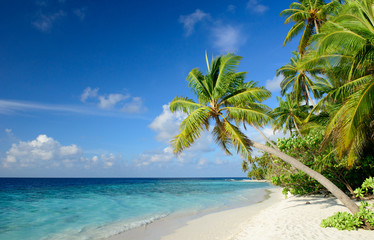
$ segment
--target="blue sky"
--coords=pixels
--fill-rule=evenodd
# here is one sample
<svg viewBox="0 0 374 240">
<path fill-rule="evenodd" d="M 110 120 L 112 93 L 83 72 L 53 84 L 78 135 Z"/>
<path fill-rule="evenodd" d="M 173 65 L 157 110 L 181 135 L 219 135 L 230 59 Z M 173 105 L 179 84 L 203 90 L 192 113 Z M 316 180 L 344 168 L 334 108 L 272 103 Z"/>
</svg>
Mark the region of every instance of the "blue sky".
<svg viewBox="0 0 374 240">
<path fill-rule="evenodd" d="M 183 115 L 169 113 L 167 105 L 176 96 L 193 96 L 185 80 L 189 71 L 196 67 L 206 70 L 204 53 L 213 56 L 233 52 L 243 57 L 239 70 L 248 71 L 247 80 L 253 80 L 272 91 L 273 95 L 266 103 L 272 107 L 276 106 L 275 96 L 279 95 L 279 78 L 275 77 L 275 70 L 288 62 L 297 44 L 295 40 L 283 47 L 283 40 L 291 25 L 284 25 L 284 19 L 278 14 L 293 1 L 257 0 L 235 1 L 131 1 L 117 0 L 105 1 L 71 0 L 5 0 L 0 9 L 0 30 L 2 34 L 0 41 L 0 176 L 111 177 L 149 177 L 244 176 L 240 168 L 241 159 L 237 156 L 226 156 L 214 144 L 209 134 L 205 134 L 193 147 L 177 157 L 172 154 L 168 141 L 176 134 Z M 248 137 L 260 140 L 259 135 L 252 130 L 247 130 Z M 263 131 L 270 136 L 272 132 L 268 126 Z"/>
</svg>

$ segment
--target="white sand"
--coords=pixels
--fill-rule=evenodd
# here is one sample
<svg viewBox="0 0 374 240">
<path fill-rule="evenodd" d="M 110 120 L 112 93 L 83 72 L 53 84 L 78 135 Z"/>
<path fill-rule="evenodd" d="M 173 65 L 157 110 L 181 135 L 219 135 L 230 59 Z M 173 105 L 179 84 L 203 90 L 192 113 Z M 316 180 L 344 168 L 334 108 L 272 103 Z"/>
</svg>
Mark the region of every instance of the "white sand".
<svg viewBox="0 0 374 240">
<path fill-rule="evenodd" d="M 289 198 L 271 206 L 250 219 L 242 229 L 234 236 L 230 240 L 278 240 L 294 239 L 303 240 L 322 239 L 326 240 L 330 239 L 347 240 L 374 240 L 374 231 L 367 231 L 363 230 L 353 231 L 342 231 L 332 228 L 321 228 L 320 223 L 322 219 L 332 215 L 338 211 L 349 211 L 339 201 L 334 198 L 325 198 L 321 196 L 311 197 L 300 197 L 290 196 Z M 310 205 L 305 203 L 310 201 Z"/>
<path fill-rule="evenodd" d="M 206 215 L 190 221 L 184 226 L 176 230 L 170 234 L 161 238 L 163 240 L 197 240 L 230 239 L 237 233 L 238 233 L 251 216 L 254 216 L 264 209 L 282 200 L 281 189 L 276 189 L 272 189 L 271 197 L 259 203 L 245 207 L 227 210 Z"/>
<path fill-rule="evenodd" d="M 334 198 L 314 197 L 299 197 L 291 196 L 285 200 L 280 188 L 274 188 L 270 198 L 260 203 L 246 207 L 239 208 L 208 214 L 197 218 L 179 222 L 171 221 L 160 221 L 146 228 L 140 228 L 133 232 L 130 231 L 131 235 L 121 234 L 109 239 L 121 240 L 124 239 L 141 239 L 154 240 L 158 239 L 167 240 L 284 240 L 310 240 L 314 239 L 323 240 L 333 239 L 342 240 L 374 240 L 374 231 L 367 231 L 363 230 L 353 231 L 341 231 L 331 228 L 321 228 L 320 223 L 322 219 L 332 215 L 338 211 L 347 211 L 347 209 Z M 305 203 L 310 201 L 310 205 Z"/>
</svg>

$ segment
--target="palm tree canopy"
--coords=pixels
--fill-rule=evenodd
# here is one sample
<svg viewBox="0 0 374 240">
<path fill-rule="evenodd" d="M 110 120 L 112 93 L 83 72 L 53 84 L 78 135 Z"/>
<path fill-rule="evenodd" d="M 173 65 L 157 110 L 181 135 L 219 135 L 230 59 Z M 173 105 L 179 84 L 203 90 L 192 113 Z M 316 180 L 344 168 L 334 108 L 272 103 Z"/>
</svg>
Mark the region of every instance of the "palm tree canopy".
<svg viewBox="0 0 374 240">
<path fill-rule="evenodd" d="M 363 150 L 367 144 L 374 146 L 374 140 L 372 134 L 370 125 L 374 120 L 374 52 L 374 0 L 348 0 L 343 7 L 339 14 L 326 23 L 321 29 L 321 33 L 314 36 L 314 43 L 315 51 L 320 55 L 334 56 L 329 59 L 335 69 L 348 69 L 345 79 L 344 84 L 338 88 L 330 95 L 341 98 L 342 102 L 339 109 L 331 117 L 327 130 L 327 134 L 326 141 L 333 140 L 336 144 L 339 155 L 347 154 L 349 164 L 353 164 L 355 159 L 363 153 Z M 349 68 L 347 68 L 347 62 L 349 62 Z"/>
<path fill-rule="evenodd" d="M 292 51 L 293 56 L 290 60 L 290 63 L 287 64 L 276 70 L 276 76 L 282 75 L 284 79 L 282 81 L 280 85 L 281 87 L 281 93 L 283 97 L 287 91 L 292 88 L 291 94 L 296 101 L 299 102 L 301 101 L 301 97 L 304 97 L 306 103 L 313 102 L 309 93 L 310 90 L 314 96 L 319 96 L 317 91 L 313 89 L 314 83 L 311 77 L 318 78 L 317 75 L 322 72 L 322 68 L 317 65 L 308 65 L 304 64 L 302 57 L 297 51 Z"/>
<path fill-rule="evenodd" d="M 264 99 L 270 97 L 271 93 L 267 90 L 261 87 L 257 87 L 255 82 L 244 82 L 246 72 L 237 72 L 237 68 L 242 57 L 231 54 L 216 57 L 210 64 L 207 59 L 208 72 L 204 75 L 198 68 L 192 69 L 187 78 L 188 84 L 198 100 L 198 103 L 186 97 L 176 97 L 170 104 L 170 109 L 172 112 L 179 111 L 184 112 L 187 116 L 180 125 L 180 133 L 172 139 L 172 145 L 175 153 L 179 153 L 193 144 L 196 139 L 200 137 L 202 131 L 206 130 L 209 131 L 209 125 L 213 122 L 215 122 L 212 132 L 216 143 L 228 154 L 231 154 L 229 148 L 234 148 L 236 152 L 246 159 L 250 159 L 251 142 L 240 130 L 233 122 L 238 123 L 247 123 L 261 126 L 268 123 L 271 119 L 268 115 L 269 108 L 261 103 Z"/>
<path fill-rule="evenodd" d="M 292 132 L 293 129 L 298 129 L 301 124 L 303 120 L 307 115 L 307 110 L 310 108 L 306 105 L 299 106 L 297 102 L 293 100 L 291 94 L 286 94 L 286 98 L 285 102 L 281 97 L 277 97 L 278 103 L 279 101 L 279 106 L 275 108 L 271 111 L 271 115 L 274 119 L 273 126 L 273 131 L 282 130 L 284 134 L 288 131 Z"/>
<path fill-rule="evenodd" d="M 339 1 L 334 1 L 327 3 L 323 0 L 298 0 L 300 1 L 291 3 L 290 8 L 282 11 L 279 15 L 286 17 L 285 24 L 292 22 L 296 23 L 291 27 L 284 41 L 283 45 L 290 41 L 298 34 L 303 31 L 299 44 L 298 51 L 303 54 L 308 44 L 310 37 L 315 33 L 320 32 L 318 30 L 322 23 L 326 21 L 328 15 L 335 11 L 339 5 Z"/>
</svg>

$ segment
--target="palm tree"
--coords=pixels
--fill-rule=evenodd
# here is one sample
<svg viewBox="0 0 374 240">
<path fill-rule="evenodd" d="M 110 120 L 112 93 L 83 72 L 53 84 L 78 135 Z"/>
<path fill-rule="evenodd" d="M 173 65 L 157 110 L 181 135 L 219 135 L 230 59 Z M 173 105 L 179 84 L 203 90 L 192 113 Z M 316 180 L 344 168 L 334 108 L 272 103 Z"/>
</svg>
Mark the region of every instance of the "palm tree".
<svg viewBox="0 0 374 240">
<path fill-rule="evenodd" d="M 271 115 L 274 119 L 273 126 L 274 131 L 279 130 L 283 130 L 284 134 L 289 130 L 292 134 L 292 129 L 296 129 L 300 137 L 302 137 L 299 126 L 307 115 L 307 110 L 310 108 L 306 105 L 299 106 L 297 102 L 292 100 L 291 94 L 286 94 L 286 101 L 279 97 L 276 97 L 280 105 L 272 110 Z"/>
<path fill-rule="evenodd" d="M 339 109 L 331 116 L 326 133 L 326 141 L 334 140 L 339 156 L 348 155 L 348 161 L 351 166 L 357 157 L 365 153 L 364 150 L 368 145 L 374 148 L 374 142 L 373 133 L 370 126 L 374 121 L 374 43 L 374 0 L 348 0 L 343 7 L 339 15 L 333 18 L 322 27 L 321 33 L 315 36 L 315 50 L 320 55 L 335 56 L 330 58 L 336 69 L 343 69 L 348 58 L 350 63 L 350 67 L 345 75 L 346 79 L 343 85 L 333 91 L 333 96 L 340 98 L 342 102 Z"/>
<path fill-rule="evenodd" d="M 237 65 L 239 64 L 241 57 L 229 54 L 215 58 L 210 65 L 207 60 L 208 70 L 206 76 L 196 68 L 189 73 L 187 78 L 188 84 L 198 99 L 198 103 L 185 97 L 176 97 L 170 104 L 170 109 L 172 112 L 181 111 L 188 115 L 182 122 L 180 126 L 180 133 L 173 138 L 171 142 L 174 153 L 177 154 L 191 146 L 204 130 L 210 131 L 209 127 L 211 123 L 215 122 L 212 132 L 216 142 L 219 145 L 224 149 L 226 153 L 231 154 L 229 149 L 232 148 L 246 160 L 250 159 L 251 149 L 253 147 L 278 157 L 317 180 L 333 194 L 353 213 L 358 212 L 358 206 L 345 194 L 329 180 L 317 172 L 309 168 L 297 160 L 285 154 L 274 148 L 250 140 L 237 126 L 237 124 L 246 122 L 254 125 L 261 126 L 269 117 L 261 111 L 257 111 L 249 107 L 251 105 L 260 106 L 261 101 L 270 96 L 270 92 L 263 88 L 255 86 L 253 82 L 244 83 L 245 72 L 236 72 Z"/>
<path fill-rule="evenodd" d="M 292 40 L 295 36 L 303 30 L 303 32 L 298 48 L 299 52 L 302 56 L 308 44 L 310 37 L 315 33 L 319 33 L 319 29 L 322 23 L 326 21 L 328 15 L 332 13 L 340 4 L 336 1 L 332 1 L 326 4 L 324 0 L 300 0 L 297 2 L 293 2 L 288 9 L 283 10 L 279 15 L 286 17 L 285 24 L 289 23 L 291 21 L 295 23 L 289 31 L 284 41 L 283 46 L 288 42 Z"/>
<path fill-rule="evenodd" d="M 292 87 L 292 93 L 293 97 L 296 101 L 300 102 L 300 96 L 304 96 L 306 103 L 310 102 L 314 107 L 315 105 L 310 95 L 309 91 L 312 91 L 313 95 L 318 96 L 316 91 L 313 88 L 314 84 L 312 80 L 307 73 L 309 72 L 312 76 L 316 76 L 316 74 L 321 73 L 321 69 L 318 65 L 308 68 L 306 66 L 303 62 L 301 56 L 298 52 L 294 51 L 291 53 L 294 55 L 291 59 L 289 63 L 283 66 L 276 71 L 276 76 L 282 75 L 284 78 L 281 83 L 281 93 L 283 97 L 286 91 Z"/>
</svg>

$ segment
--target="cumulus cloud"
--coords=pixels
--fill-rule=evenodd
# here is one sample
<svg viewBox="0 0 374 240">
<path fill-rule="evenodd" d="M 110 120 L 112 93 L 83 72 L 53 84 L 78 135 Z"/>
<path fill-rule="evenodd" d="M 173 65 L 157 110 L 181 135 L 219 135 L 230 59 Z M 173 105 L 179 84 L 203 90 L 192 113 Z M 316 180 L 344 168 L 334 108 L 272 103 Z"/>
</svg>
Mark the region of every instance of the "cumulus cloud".
<svg viewBox="0 0 374 240">
<path fill-rule="evenodd" d="M 141 167 L 151 165 L 149 164 L 162 163 L 169 162 L 175 158 L 175 156 L 172 151 L 172 149 L 169 145 L 168 147 L 166 147 L 160 151 L 150 152 L 143 153 L 139 155 L 137 159 L 134 161 L 137 167 Z"/>
<path fill-rule="evenodd" d="M 238 51 L 240 46 L 242 46 L 246 41 L 246 39 L 240 28 L 241 27 L 235 27 L 231 25 L 222 25 L 216 27 L 212 29 L 213 42 L 213 46 L 222 53 L 234 53 Z"/>
<path fill-rule="evenodd" d="M 180 124 L 186 116 L 186 115 L 180 112 L 174 113 L 172 113 L 169 109 L 169 105 L 163 105 L 163 112 L 153 120 L 149 127 L 157 133 L 156 138 L 157 141 L 165 143 L 169 143 L 169 142 L 174 136 L 178 134 Z"/>
<path fill-rule="evenodd" d="M 199 22 L 203 21 L 205 18 L 209 18 L 209 14 L 208 14 L 204 12 L 199 9 L 196 9 L 195 12 L 192 13 L 188 15 L 183 15 L 179 17 L 179 22 L 183 23 L 185 31 L 186 36 L 190 36 L 193 32 L 196 24 Z"/>
<path fill-rule="evenodd" d="M 266 6 L 260 3 L 260 1 L 256 0 L 249 0 L 249 2 L 247 4 L 247 8 L 254 12 L 261 14 L 267 11 L 268 10 L 268 6 Z"/>
<path fill-rule="evenodd" d="M 281 90 L 280 83 L 282 82 L 283 78 L 283 76 L 281 75 L 277 76 L 276 76 L 272 79 L 268 80 L 267 79 L 265 85 L 266 89 L 267 89 L 272 92 L 279 91 Z"/>
<path fill-rule="evenodd" d="M 81 167 L 88 168 L 98 164 L 100 162 L 100 166 L 105 168 L 113 166 L 121 157 L 117 157 L 112 154 L 102 154 L 100 158 L 97 156 L 89 157 L 83 156 L 83 150 L 78 146 L 74 144 L 68 145 L 63 145 L 56 140 L 44 134 L 40 134 L 36 139 L 29 141 L 20 141 L 17 143 L 12 144 L 11 148 L 6 153 L 6 157 L 2 159 L 2 167 L 9 168 L 36 168 L 40 169 Z"/>
<path fill-rule="evenodd" d="M 45 165 L 43 166 L 53 165 L 58 166 L 65 163 L 69 163 L 79 158 L 82 150 L 75 145 L 63 146 L 57 141 L 51 138 L 46 135 L 39 135 L 36 139 L 28 142 L 21 141 L 17 144 L 12 144 L 12 147 L 6 152 L 6 156 L 5 160 L 3 164 L 6 166 L 9 164 L 16 164 L 22 167 L 34 166 Z"/>
<path fill-rule="evenodd" d="M 54 22 L 63 17 L 67 15 L 66 14 L 63 10 L 58 10 L 60 11 L 50 14 L 44 14 L 40 13 L 35 21 L 31 23 L 37 28 L 37 29 L 43 32 L 47 32 L 50 31 L 54 23 Z"/>
<path fill-rule="evenodd" d="M 186 116 L 186 115 L 180 112 L 171 113 L 169 109 L 169 105 L 163 105 L 163 112 L 155 118 L 149 126 L 149 127 L 156 132 L 156 140 L 167 145 L 161 150 L 157 150 L 150 152 L 146 152 L 141 154 L 136 158 L 135 162 L 137 167 L 147 166 L 151 164 L 162 164 L 168 162 L 175 161 L 181 164 L 191 163 L 196 165 L 201 155 L 215 151 L 215 149 L 212 145 L 213 141 L 208 132 L 203 132 L 200 137 L 191 147 L 187 149 L 182 153 L 176 156 L 173 152 L 172 148 L 170 144 L 170 140 L 179 133 L 179 126 L 180 124 Z"/>
</svg>

